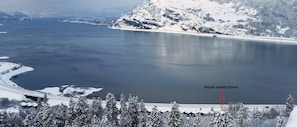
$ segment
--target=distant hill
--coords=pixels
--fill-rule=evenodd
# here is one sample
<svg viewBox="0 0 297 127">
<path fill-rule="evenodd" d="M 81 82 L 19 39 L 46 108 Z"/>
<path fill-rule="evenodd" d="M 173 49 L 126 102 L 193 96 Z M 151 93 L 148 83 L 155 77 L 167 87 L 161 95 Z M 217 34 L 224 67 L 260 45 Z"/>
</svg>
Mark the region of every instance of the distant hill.
<svg viewBox="0 0 297 127">
<path fill-rule="evenodd" d="M 20 21 L 25 20 L 31 20 L 31 17 L 23 13 L 17 12 L 11 13 L 1 12 L 0 10 L 0 21 L 4 21 L 15 20 L 22 20 Z"/>
</svg>

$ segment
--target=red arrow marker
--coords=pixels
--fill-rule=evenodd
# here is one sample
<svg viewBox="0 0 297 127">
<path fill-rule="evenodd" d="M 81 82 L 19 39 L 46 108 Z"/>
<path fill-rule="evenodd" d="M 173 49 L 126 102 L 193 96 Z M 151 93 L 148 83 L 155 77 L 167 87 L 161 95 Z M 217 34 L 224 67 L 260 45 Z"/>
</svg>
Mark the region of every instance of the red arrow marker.
<svg viewBox="0 0 297 127">
<path fill-rule="evenodd" d="M 222 110 L 224 106 L 224 105 L 226 102 L 226 100 L 224 96 L 224 90 L 220 90 L 219 92 L 220 94 L 218 101 L 221 107 Z"/>
</svg>

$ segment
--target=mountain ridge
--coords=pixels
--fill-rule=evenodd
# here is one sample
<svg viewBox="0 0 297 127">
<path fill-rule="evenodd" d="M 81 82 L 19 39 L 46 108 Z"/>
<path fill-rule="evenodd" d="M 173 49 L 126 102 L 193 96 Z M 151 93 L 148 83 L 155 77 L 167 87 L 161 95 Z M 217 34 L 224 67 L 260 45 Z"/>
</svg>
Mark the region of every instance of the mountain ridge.
<svg viewBox="0 0 297 127">
<path fill-rule="evenodd" d="M 113 24 L 112 28 L 123 28 L 141 30 L 168 31 L 179 32 L 202 33 L 218 34 L 240 36 L 254 36 L 277 37 L 288 37 L 295 38 L 297 31 L 297 25 L 291 24 L 292 20 L 287 23 L 281 20 L 277 16 L 273 17 L 269 20 L 265 17 L 265 13 L 274 13 L 265 10 L 268 5 L 261 8 L 247 4 L 247 2 L 239 2 L 235 0 L 185 0 L 181 1 L 177 0 L 146 0 L 135 8 L 129 13 L 122 16 Z M 273 4 L 269 6 L 277 6 Z M 297 8 L 295 14 L 297 14 Z M 292 14 L 293 12 L 287 13 Z"/>
</svg>

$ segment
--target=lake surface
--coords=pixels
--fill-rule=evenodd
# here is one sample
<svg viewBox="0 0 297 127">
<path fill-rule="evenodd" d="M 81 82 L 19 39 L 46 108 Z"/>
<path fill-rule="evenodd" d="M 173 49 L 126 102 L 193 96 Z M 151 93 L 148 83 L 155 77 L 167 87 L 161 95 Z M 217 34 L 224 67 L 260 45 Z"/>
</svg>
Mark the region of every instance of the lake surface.
<svg viewBox="0 0 297 127">
<path fill-rule="evenodd" d="M 8 56 L 12 57 L 6 61 L 20 63 L 33 67 L 35 70 L 19 76 L 13 80 L 19 85 L 25 88 L 35 90 L 50 86 L 59 86 L 65 84 L 74 84 L 78 86 L 84 86 L 103 87 L 102 91 L 93 95 L 105 98 L 106 93 L 111 92 L 118 96 L 122 93 L 126 95 L 130 94 L 137 95 L 146 102 L 170 102 L 175 100 L 180 103 L 218 103 L 220 89 L 205 88 L 205 87 L 224 86 L 233 86 L 239 88 L 223 89 L 227 102 L 235 102 L 240 101 L 244 103 L 284 103 L 289 93 L 291 93 L 297 97 L 297 46 L 251 41 L 213 38 L 174 34 L 125 31 L 108 29 L 107 26 L 96 26 L 81 24 L 60 23 L 57 19 L 36 19 L 31 21 L 17 21 L 1 22 L 0 30 L 9 32 L 6 34 L 0 34 L 0 56 Z"/>
</svg>

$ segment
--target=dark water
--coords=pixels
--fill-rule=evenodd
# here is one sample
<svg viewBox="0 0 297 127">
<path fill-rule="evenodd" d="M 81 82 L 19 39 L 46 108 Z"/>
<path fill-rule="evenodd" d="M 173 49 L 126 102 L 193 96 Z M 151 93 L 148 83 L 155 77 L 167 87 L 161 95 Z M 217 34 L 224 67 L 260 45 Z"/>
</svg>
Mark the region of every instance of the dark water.
<svg viewBox="0 0 297 127">
<path fill-rule="evenodd" d="M 124 31 L 108 29 L 106 26 L 95 26 L 80 24 L 73 24 L 57 22 L 57 19 L 35 19 L 37 20 L 18 22 L 16 21 L 0 22 L 5 25 L 0 27 L 0 31 L 7 31 L 9 34 L 0 34 L 0 55 L 7 55 L 11 57 L 8 61 L 19 63 L 33 67 L 35 70 L 19 76 L 14 81 L 21 86 L 31 90 L 40 89 L 49 86 L 59 86 L 65 84 L 75 84 L 81 86 L 87 86 L 102 87 L 104 90 L 94 95 L 104 97 L 108 91 L 118 95 L 122 93 L 136 95 L 148 102 L 168 102 L 176 100 L 180 103 L 218 103 L 219 93 L 219 89 L 207 89 L 203 86 L 223 86 L 227 85 L 239 87 L 235 89 L 224 89 L 225 98 L 230 102 L 241 101 L 245 103 L 283 103 L 290 92 L 297 97 L 297 46 L 257 42 L 201 37 L 186 35 Z"/>
</svg>

